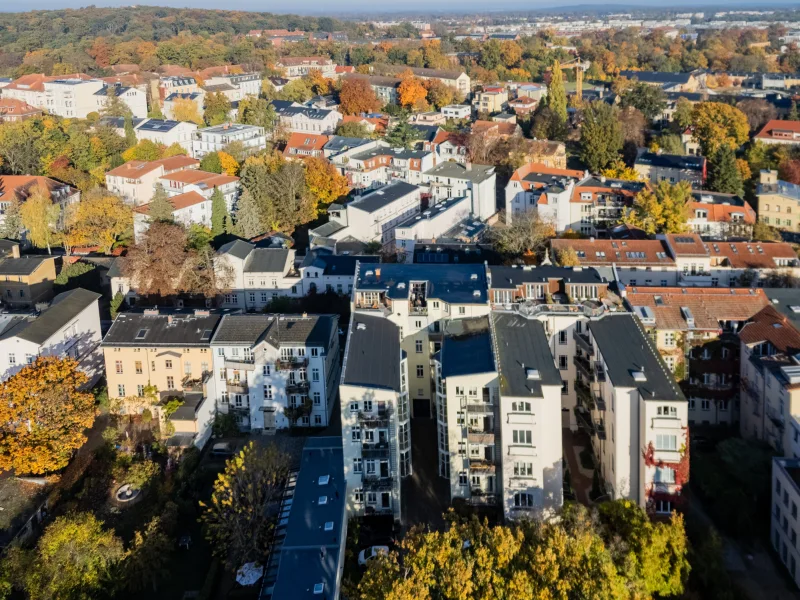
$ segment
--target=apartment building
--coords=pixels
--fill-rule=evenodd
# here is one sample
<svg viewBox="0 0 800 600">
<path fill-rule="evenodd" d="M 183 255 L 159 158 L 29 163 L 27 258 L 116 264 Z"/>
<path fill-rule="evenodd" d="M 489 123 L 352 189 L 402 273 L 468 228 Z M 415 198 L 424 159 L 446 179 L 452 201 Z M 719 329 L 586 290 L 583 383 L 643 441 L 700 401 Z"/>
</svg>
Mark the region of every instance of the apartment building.
<svg viewBox="0 0 800 600">
<path fill-rule="evenodd" d="M 516 216 L 531 211 L 537 211 L 541 218 L 553 223 L 558 231 L 569 229 L 570 219 L 568 208 L 558 209 L 568 203 L 575 184 L 587 175 L 582 171 L 562 169 L 536 162 L 530 162 L 514 171 L 505 189 L 505 203 L 506 221 L 510 224 Z"/>
<path fill-rule="evenodd" d="M 104 88 L 104 82 L 96 79 L 68 78 L 60 78 L 44 82 L 45 107 L 50 113 L 67 118 L 86 118 L 89 113 L 98 111 L 98 105 L 95 93 Z"/>
<path fill-rule="evenodd" d="M 795 121 L 773 119 L 767 122 L 762 128 L 753 138 L 766 144 L 795 145 L 800 144 L 800 124 Z"/>
<path fill-rule="evenodd" d="M 756 211 L 738 195 L 713 192 L 703 190 L 693 192 L 691 201 L 687 203 L 689 212 L 689 217 L 687 223 L 691 231 L 700 235 L 705 239 L 717 240 L 740 239 L 751 239 L 753 227 L 756 221 Z"/>
<path fill-rule="evenodd" d="M 17 122 L 42 115 L 42 109 L 30 105 L 23 101 L 13 98 L 0 98 L 0 123 Z"/>
<path fill-rule="evenodd" d="M 454 119 L 458 120 L 470 118 L 472 113 L 472 106 L 465 104 L 454 104 L 443 107 L 441 110 L 446 119 Z"/>
<path fill-rule="evenodd" d="M 443 237 L 450 237 L 450 232 L 466 221 L 471 216 L 471 199 L 467 197 L 455 197 L 438 202 L 419 214 L 412 215 L 405 220 L 397 224 L 394 232 L 396 253 L 406 262 L 413 262 L 413 255 L 417 240 L 437 239 Z"/>
<path fill-rule="evenodd" d="M 295 266 L 295 250 L 286 248 L 265 248 L 240 240 L 235 240 L 218 248 L 215 264 L 222 289 L 219 300 L 223 306 L 247 310 L 263 310 L 273 299 L 283 296 L 295 297 L 304 295 L 304 284 L 299 272 Z"/>
<path fill-rule="evenodd" d="M 133 310 L 119 314 L 103 339 L 101 346 L 104 355 L 108 394 L 111 399 L 122 401 L 123 410 L 128 413 L 140 413 L 146 408 L 163 419 L 167 418 L 161 411 L 169 400 L 176 398 L 185 403 L 169 419 L 176 431 L 168 445 L 203 447 L 210 437 L 215 411 L 216 379 L 213 375 L 213 357 L 210 345 L 211 338 L 222 317 L 222 313 L 205 310 L 159 309 Z M 155 387 L 155 397 L 150 392 L 150 387 Z"/>
<path fill-rule="evenodd" d="M 656 288 L 633 288 L 627 291 L 625 303 L 639 318 L 645 330 L 652 338 L 668 369 L 680 384 L 687 399 L 689 424 L 732 426 L 739 421 L 739 340 L 736 334 L 748 320 L 770 303 L 762 290 L 742 289 L 660 287 Z"/>
<path fill-rule="evenodd" d="M 586 401 L 578 411 L 579 421 L 592 437 L 592 445 L 606 492 L 613 498 L 628 498 L 656 514 L 669 514 L 680 501 L 681 488 L 688 480 L 688 402 L 636 316 L 626 313 L 606 315 L 589 321 L 586 330 L 579 333 L 582 342 L 574 360 L 579 374 L 575 384 L 582 389 L 581 395 Z"/>
<path fill-rule="evenodd" d="M 798 505 L 800 505 L 800 460 L 796 457 L 780 458 L 776 457 L 772 460 L 771 483 L 772 492 L 770 537 L 773 549 L 784 565 L 796 586 L 800 586 L 800 573 L 798 573 L 798 564 L 800 564 L 800 552 L 797 545 L 797 537 L 800 526 L 798 519 Z"/>
<path fill-rule="evenodd" d="M 422 176 L 422 182 L 428 185 L 433 201 L 440 201 L 451 198 L 466 197 L 470 199 L 470 210 L 473 216 L 484 221 L 488 219 L 497 212 L 496 199 L 496 175 L 494 166 L 484 165 L 474 165 L 467 160 L 464 164 L 457 162 L 444 162 L 424 172 Z"/>
<path fill-rule="evenodd" d="M 32 74 L 24 75 L 10 82 L 2 88 L 2 94 L 4 98 L 10 98 L 17 99 L 37 108 L 43 109 L 47 109 L 47 99 L 45 89 L 45 83 L 57 80 L 90 80 L 91 78 L 87 75 L 79 73 L 59 76 L 46 76 L 43 74 Z"/>
<path fill-rule="evenodd" d="M 0 225 L 5 221 L 5 216 L 12 203 L 16 202 L 22 204 L 34 193 L 38 190 L 43 189 L 49 192 L 52 202 L 60 206 L 62 211 L 69 205 L 80 202 L 81 193 L 78 189 L 49 177 L 25 175 L 0 175 Z"/>
<path fill-rule="evenodd" d="M 424 80 L 437 80 L 458 91 L 461 95 L 465 97 L 469 96 L 471 89 L 471 82 L 470 78 L 463 70 L 455 69 L 454 70 L 425 68 L 390 65 L 382 66 L 380 68 L 392 74 L 399 74 L 409 70 L 418 78 Z"/>
<path fill-rule="evenodd" d="M 160 78 L 158 87 L 160 100 L 163 101 L 174 94 L 191 94 L 200 92 L 200 89 L 195 78 L 186 76 L 169 76 Z"/>
<path fill-rule="evenodd" d="M 427 141 L 423 143 L 423 149 L 428 151 L 435 152 L 438 158 L 437 162 L 445 162 L 449 161 L 463 163 L 467 163 L 467 152 L 466 139 L 463 134 L 439 130 L 430 142 Z"/>
<path fill-rule="evenodd" d="M 323 77 L 330 78 L 335 78 L 335 73 L 336 65 L 330 58 L 319 56 L 295 57 L 284 56 L 280 58 L 276 64 L 276 68 L 284 70 L 284 76 L 290 80 L 298 79 L 306 75 L 313 70 L 319 71 Z"/>
<path fill-rule="evenodd" d="M 218 379 L 216 403 L 219 412 L 235 414 L 240 428 L 256 433 L 273 434 L 279 429 L 294 427 L 324 427 L 328 425 L 334 408 L 339 375 L 338 315 L 310 315 L 228 314 L 223 316 L 211 341 L 214 369 L 214 377 Z"/>
<path fill-rule="evenodd" d="M 317 248 L 308 251 L 299 270 L 303 281 L 303 289 L 308 293 L 314 291 L 318 293 L 335 293 L 349 296 L 352 292 L 354 279 L 357 263 L 366 264 L 380 262 L 380 256 L 340 255 L 335 255 L 329 249 Z"/>
<path fill-rule="evenodd" d="M 7 257 L 0 260 L 0 298 L 4 306 L 15 308 L 28 308 L 40 303 L 49 301 L 53 295 L 53 285 L 56 277 L 55 258 L 51 256 L 31 255 L 19 256 L 19 246 L 14 246 L 12 257 Z"/>
<path fill-rule="evenodd" d="M 132 116 L 136 118 L 146 118 L 148 113 L 146 93 L 139 88 L 119 85 L 108 85 L 103 81 L 103 87 L 94 92 L 96 104 L 95 112 L 101 113 L 106 109 L 112 97 L 118 98 L 122 103 L 126 105 L 131 112 Z"/>
<path fill-rule="evenodd" d="M 490 87 L 486 86 L 481 90 L 474 93 L 472 101 L 476 111 L 489 114 L 503 112 L 507 105 L 508 99 L 508 93 L 503 87 Z"/>
<path fill-rule="evenodd" d="M 782 230 L 795 233 L 800 232 L 800 186 L 787 182 L 779 180 L 777 170 L 762 170 L 760 174 L 760 182 L 756 189 L 758 218 L 764 223 Z"/>
<path fill-rule="evenodd" d="M 591 175 L 576 183 L 572 191 L 568 206 L 569 212 L 569 228 L 584 235 L 597 236 L 608 235 L 610 230 L 619 222 L 626 208 L 631 207 L 637 194 L 646 188 L 647 184 L 641 182 L 610 179 L 602 176 L 596 177 Z M 560 227 L 562 218 L 559 213 L 558 220 Z M 557 206 L 560 213 L 562 204 Z"/>
<path fill-rule="evenodd" d="M 331 157 L 331 161 L 348 180 L 351 186 L 356 189 L 375 188 L 396 180 L 418 185 L 424 182 L 423 174 L 436 165 L 436 157 L 433 152 L 425 150 L 410 150 L 403 148 L 393 148 L 381 140 L 360 145 Z"/>
<path fill-rule="evenodd" d="M 683 181 L 689 182 L 693 188 L 701 189 L 705 182 L 707 174 L 707 166 L 705 157 L 664 154 L 660 152 L 651 152 L 641 149 L 634 163 L 634 169 L 640 175 L 642 179 L 655 185 L 663 181 L 673 184 Z"/>
<path fill-rule="evenodd" d="M 303 133 L 292 133 L 287 141 L 283 150 L 284 157 L 289 158 L 324 157 L 324 148 L 330 139 L 329 136 Z"/>
<path fill-rule="evenodd" d="M 152 161 L 130 161 L 106 173 L 106 186 L 109 191 L 119 196 L 129 204 L 136 206 L 140 206 L 151 201 L 156 185 L 161 177 L 181 171 L 198 169 L 200 160 L 183 155 Z"/>
<path fill-rule="evenodd" d="M 40 356 L 53 356 L 68 357 L 78 361 L 80 367 L 92 381 L 102 374 L 102 353 L 97 351 L 101 340 L 99 301 L 100 295 L 81 288 L 77 288 L 57 295 L 49 305 L 41 311 L 7 312 L 0 314 L 0 340 L 3 350 L 0 354 L 0 381 L 4 381 Z"/>
<path fill-rule="evenodd" d="M 264 127 L 232 123 L 225 124 L 199 129 L 194 132 L 191 142 L 191 153 L 194 158 L 201 158 L 209 153 L 223 151 L 230 144 L 234 142 L 241 142 L 248 153 L 255 153 L 266 148 L 267 138 Z"/>
<path fill-rule="evenodd" d="M 174 144 L 180 145 L 188 154 L 192 154 L 194 135 L 198 128 L 196 124 L 188 122 L 183 122 L 153 119 L 148 119 L 133 127 L 138 141 L 149 140 L 157 144 L 161 144 L 168 147 Z"/>
<path fill-rule="evenodd" d="M 221 74 L 208 78 L 205 82 L 206 89 L 210 86 L 215 86 L 220 85 L 229 87 L 234 91 L 229 97 L 232 102 L 238 101 L 250 96 L 258 96 L 261 91 L 261 75 L 258 73 L 242 73 L 238 74 Z"/>
<path fill-rule="evenodd" d="M 412 474 L 409 395 L 408 386 L 409 373 L 407 355 L 401 348 L 401 328 L 392 321 L 377 313 L 354 312 L 351 317 L 342 367 L 339 400 L 341 409 L 344 473 L 347 484 L 347 510 L 349 515 L 391 515 L 395 521 L 401 520 L 401 479 Z"/>
<path fill-rule="evenodd" d="M 784 456 L 791 453 L 800 434 L 794 415 L 800 414 L 800 363 L 797 357 L 797 350 L 800 346 L 800 307 L 792 290 L 770 290 L 769 295 L 772 302 L 749 320 L 739 332 L 740 346 L 741 415 L 740 422 L 740 432 L 743 437 L 761 440 L 770 444 L 778 455 Z"/>
</svg>

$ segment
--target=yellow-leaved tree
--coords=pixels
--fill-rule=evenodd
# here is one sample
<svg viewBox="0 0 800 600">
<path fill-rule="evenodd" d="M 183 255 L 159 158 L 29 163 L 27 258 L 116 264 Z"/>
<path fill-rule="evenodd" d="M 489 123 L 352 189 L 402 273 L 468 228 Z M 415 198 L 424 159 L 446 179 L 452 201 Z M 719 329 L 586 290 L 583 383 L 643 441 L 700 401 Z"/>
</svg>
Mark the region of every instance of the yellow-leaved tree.
<svg viewBox="0 0 800 600">
<path fill-rule="evenodd" d="M 49 189 L 43 185 L 35 187 L 31 196 L 20 206 L 20 216 L 22 224 L 27 233 L 28 241 L 38 248 L 46 248 L 49 254 L 51 251 L 51 246 L 56 243 L 59 237 L 57 226 L 60 213 L 60 206 L 53 203 Z"/>
<path fill-rule="evenodd" d="M 101 251 L 107 254 L 111 252 L 115 243 L 119 240 L 122 235 L 131 230 L 133 222 L 132 209 L 118 197 L 107 193 L 91 195 L 86 198 L 78 205 L 74 215 L 73 227 L 82 235 L 82 239 L 91 244 L 98 245 Z"/>
<path fill-rule="evenodd" d="M 427 100 L 427 89 L 422 81 L 414 76 L 412 71 L 409 69 L 402 73 L 400 77 L 402 81 L 398 87 L 398 99 L 401 106 L 407 108 L 417 111 L 423 111 L 429 108 Z"/>
<path fill-rule="evenodd" d="M 40 357 L 0 384 L 0 468 L 4 471 L 14 471 L 18 474 L 43 474 L 58 470 L 66 466 L 73 454 L 86 440 L 85 430 L 93 425 L 95 415 L 95 400 L 92 394 L 81 389 L 88 379 L 85 373 L 79 370 L 77 361 L 70 358 Z"/>
<path fill-rule="evenodd" d="M 223 173 L 231 176 L 235 176 L 238 174 L 240 167 L 239 163 L 236 160 L 232 155 L 228 153 L 223 151 L 219 151 L 218 154 Z"/>
<path fill-rule="evenodd" d="M 191 122 L 201 126 L 204 125 L 204 121 L 198 107 L 197 103 L 190 99 L 186 98 L 179 98 L 173 101 L 172 112 L 172 116 L 175 121 L 182 121 Z"/>
<path fill-rule="evenodd" d="M 638 193 L 631 208 L 623 215 L 622 222 L 630 226 L 639 228 L 651 235 L 659 233 L 680 233 L 686 231 L 688 219 L 688 203 L 691 199 L 692 189 L 688 181 L 682 181 L 673 185 L 666 181 L 662 181 L 656 186 L 655 190 L 645 189 Z"/>
<path fill-rule="evenodd" d="M 306 184 L 308 188 L 317 198 L 320 204 L 326 205 L 349 193 L 349 187 L 347 178 L 340 174 L 334 166 L 325 159 L 317 157 L 312 157 L 305 160 L 306 172 Z"/>
</svg>

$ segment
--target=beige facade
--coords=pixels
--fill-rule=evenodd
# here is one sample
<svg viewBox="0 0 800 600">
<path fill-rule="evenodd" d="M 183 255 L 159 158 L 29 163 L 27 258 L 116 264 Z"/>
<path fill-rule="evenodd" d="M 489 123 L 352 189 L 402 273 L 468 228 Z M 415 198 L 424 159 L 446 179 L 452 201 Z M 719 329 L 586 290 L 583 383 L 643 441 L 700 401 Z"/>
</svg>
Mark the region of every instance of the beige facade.
<svg viewBox="0 0 800 600">
<path fill-rule="evenodd" d="M 473 102 L 478 112 L 493 113 L 502 112 L 508 101 L 508 94 L 506 90 L 498 91 L 493 90 L 487 91 L 476 92 Z"/>
<path fill-rule="evenodd" d="M 760 184 L 757 190 L 757 209 L 759 221 L 783 230 L 794 232 L 800 231 L 800 187 L 786 182 L 779 181 L 777 171 L 762 171 L 760 175 Z"/>
<path fill-rule="evenodd" d="M 55 257 L 23 257 L 21 258 L 8 258 L 0 261 L 0 296 L 3 304 L 14 307 L 30 307 L 37 303 L 51 300 L 53 293 L 53 284 L 56 276 Z"/>
</svg>

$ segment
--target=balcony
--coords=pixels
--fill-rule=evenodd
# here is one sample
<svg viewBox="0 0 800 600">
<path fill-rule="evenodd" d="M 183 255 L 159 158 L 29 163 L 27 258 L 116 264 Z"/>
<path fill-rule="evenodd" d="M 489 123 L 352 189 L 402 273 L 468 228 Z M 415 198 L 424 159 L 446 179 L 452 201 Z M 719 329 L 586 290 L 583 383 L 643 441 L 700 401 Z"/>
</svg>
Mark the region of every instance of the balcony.
<svg viewBox="0 0 800 600">
<path fill-rule="evenodd" d="M 577 379 L 574 382 L 574 387 L 576 394 L 578 400 L 580 404 L 587 407 L 592 408 L 594 402 L 588 385 Z"/>
<path fill-rule="evenodd" d="M 225 356 L 224 363 L 225 368 L 237 370 L 251 371 L 255 371 L 255 359 L 253 356 L 245 357 L 229 357 Z"/>
<path fill-rule="evenodd" d="M 374 443 L 364 442 L 362 445 L 362 457 L 365 459 L 372 459 L 389 458 L 390 451 L 388 442 L 380 442 Z"/>
<path fill-rule="evenodd" d="M 192 378 L 189 376 L 184 377 L 182 381 L 182 388 L 184 392 L 189 392 L 204 393 L 205 386 L 212 374 L 210 372 L 206 372 L 199 378 Z"/>
<path fill-rule="evenodd" d="M 779 411 L 770 405 L 766 405 L 766 414 L 767 416 L 777 428 L 783 430 L 785 426 L 785 419 L 783 415 L 779 413 Z"/>
<path fill-rule="evenodd" d="M 482 414 L 494 414 L 494 405 L 489 403 L 467 403 L 467 410 L 469 413 Z"/>
<path fill-rule="evenodd" d="M 471 444 L 490 445 L 494 445 L 495 441 L 495 434 L 486 432 L 479 432 L 470 430 L 468 434 L 468 442 Z"/>
<path fill-rule="evenodd" d="M 583 377 L 589 381 L 594 381 L 594 372 L 591 364 L 589 360 L 581 356 L 574 356 L 573 361 L 575 365 L 577 370 Z"/>
<path fill-rule="evenodd" d="M 276 362 L 276 370 L 293 370 L 301 368 L 306 368 L 308 365 L 308 358 L 304 357 L 291 357 L 289 358 L 283 358 L 277 361 Z"/>
<path fill-rule="evenodd" d="M 428 316 L 428 306 L 409 306 L 409 316 Z"/>
<path fill-rule="evenodd" d="M 381 477 L 375 474 L 371 474 L 369 475 L 363 475 L 362 480 L 362 486 L 364 490 L 375 491 L 382 490 L 384 491 L 393 489 L 393 480 L 391 476 Z"/>
<path fill-rule="evenodd" d="M 594 425 L 591 419 L 591 416 L 589 412 L 585 410 L 581 410 L 581 407 L 575 407 L 574 411 L 576 416 L 576 420 L 579 428 L 583 430 L 590 435 L 594 435 Z"/>
<path fill-rule="evenodd" d="M 591 357 L 594 353 L 594 350 L 588 335 L 573 330 L 573 338 L 576 342 L 576 345 L 584 352 Z"/>
<path fill-rule="evenodd" d="M 246 380 L 237 380 L 235 381 L 227 381 L 226 386 L 227 392 L 233 394 L 249 394 L 249 389 L 248 384 Z"/>
<path fill-rule="evenodd" d="M 494 473 L 496 469 L 495 463 L 485 458 L 469 458 L 469 465 L 471 470 L 484 472 L 489 473 Z"/>
<path fill-rule="evenodd" d="M 499 501 L 498 495 L 491 493 L 485 493 L 479 489 L 474 489 L 471 496 L 467 500 L 467 504 L 474 506 L 482 506 L 487 507 L 497 506 Z"/>
<path fill-rule="evenodd" d="M 595 422 L 594 431 L 594 435 L 598 437 L 598 439 L 602 440 L 606 440 L 607 438 L 605 424 L 603 420 L 598 420 L 600 421 Z"/>
<path fill-rule="evenodd" d="M 358 414 L 358 421 L 363 424 L 371 427 L 388 426 L 393 412 L 391 407 L 371 413 L 360 411 Z"/>
<path fill-rule="evenodd" d="M 309 381 L 300 381 L 294 382 L 287 383 L 286 388 L 287 393 L 295 394 L 296 393 L 308 393 L 310 385 Z"/>
<path fill-rule="evenodd" d="M 598 411 L 607 411 L 607 406 L 605 400 L 599 393 L 595 392 L 593 394 L 594 402 L 595 406 Z"/>
</svg>

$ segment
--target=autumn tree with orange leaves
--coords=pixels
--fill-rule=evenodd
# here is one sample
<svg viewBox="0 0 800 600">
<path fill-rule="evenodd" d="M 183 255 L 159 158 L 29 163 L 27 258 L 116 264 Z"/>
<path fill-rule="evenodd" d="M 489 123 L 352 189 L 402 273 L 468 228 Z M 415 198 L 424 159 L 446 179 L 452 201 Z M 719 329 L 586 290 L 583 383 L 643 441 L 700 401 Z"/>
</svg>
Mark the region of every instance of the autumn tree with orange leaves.
<svg viewBox="0 0 800 600">
<path fill-rule="evenodd" d="M 315 195 L 320 203 L 326 205 L 349 193 L 349 188 L 347 178 L 340 174 L 334 166 L 325 159 L 318 157 L 310 157 L 305 160 L 306 172 L 306 184 L 310 192 Z"/>
<path fill-rule="evenodd" d="M 428 92 L 422 80 L 415 77 L 410 69 L 403 72 L 400 77 L 402 81 L 398 87 L 398 99 L 401 106 L 417 111 L 424 111 L 428 109 L 427 94 Z"/>
<path fill-rule="evenodd" d="M 363 113 L 371 113 L 381 109 L 381 103 L 378 99 L 368 80 L 362 77 L 350 77 L 344 80 L 339 94 L 340 102 L 340 111 L 346 115 L 357 115 Z"/>
<path fill-rule="evenodd" d="M 78 362 L 70 358 L 48 357 L 39 357 L 36 361 L 24 367 L 0 386 L 0 470 L 14 471 L 18 474 L 43 474 L 65 468 L 74 452 L 86 442 L 85 430 L 93 425 L 96 411 L 94 395 L 81 390 L 88 380 L 87 375 L 78 369 Z"/>
</svg>

